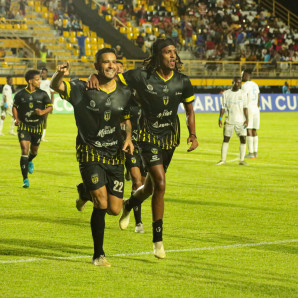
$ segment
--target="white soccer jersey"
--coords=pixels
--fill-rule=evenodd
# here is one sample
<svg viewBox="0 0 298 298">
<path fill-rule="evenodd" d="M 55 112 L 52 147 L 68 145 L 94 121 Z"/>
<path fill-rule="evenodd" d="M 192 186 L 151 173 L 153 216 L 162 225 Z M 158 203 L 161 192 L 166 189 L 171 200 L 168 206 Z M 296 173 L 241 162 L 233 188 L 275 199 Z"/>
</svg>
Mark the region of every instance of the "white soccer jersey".
<svg viewBox="0 0 298 298">
<path fill-rule="evenodd" d="M 230 89 L 223 92 L 222 103 L 222 108 L 226 110 L 226 114 L 225 121 L 228 124 L 243 124 L 245 120 L 245 116 L 243 110 L 245 108 L 247 108 L 247 97 L 245 93 L 240 89 L 239 90 L 234 92 Z"/>
<path fill-rule="evenodd" d="M 10 85 L 6 84 L 5 84 L 3 88 L 2 97 L 2 99 L 5 95 L 8 106 L 12 106 L 13 102 L 12 93 L 12 87 Z M 4 102 L 4 100 L 1 101 Z"/>
<path fill-rule="evenodd" d="M 50 87 L 50 80 L 46 79 L 47 80 L 41 80 L 40 87 L 40 89 L 46 92 L 47 92 L 48 96 L 51 98 L 51 92 L 53 92 L 51 88 Z"/>
<path fill-rule="evenodd" d="M 255 82 L 251 81 L 248 81 L 243 84 L 241 89 L 247 94 L 247 103 L 249 108 L 258 108 L 258 99 L 260 91 L 258 86 Z"/>
</svg>

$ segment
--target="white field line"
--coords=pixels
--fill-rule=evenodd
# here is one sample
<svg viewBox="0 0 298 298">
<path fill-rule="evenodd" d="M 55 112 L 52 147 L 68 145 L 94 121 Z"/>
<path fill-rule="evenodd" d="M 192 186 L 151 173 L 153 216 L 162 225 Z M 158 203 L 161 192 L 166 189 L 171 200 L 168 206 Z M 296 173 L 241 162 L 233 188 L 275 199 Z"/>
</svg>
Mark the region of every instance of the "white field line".
<svg viewBox="0 0 298 298">
<path fill-rule="evenodd" d="M 275 245 L 298 242 L 298 239 L 290 239 L 288 240 L 280 240 L 268 242 L 251 243 L 239 244 L 235 244 L 219 246 L 214 246 L 195 248 L 191 248 L 172 250 L 166 250 L 167 253 L 171 253 L 174 252 L 178 253 L 182 252 L 203 251 L 218 250 L 238 248 L 251 247 L 262 246 Z M 68 260 L 84 258 L 91 258 L 91 255 L 86 255 L 82 256 L 57 257 L 41 258 L 31 258 L 27 259 L 9 260 L 0 260 L 0 264 L 17 263 L 21 263 L 41 261 L 60 260 Z M 108 255 L 108 257 L 123 257 L 132 256 L 145 255 L 152 254 L 152 251 L 148 252 L 125 253 L 121 254 Z"/>
</svg>

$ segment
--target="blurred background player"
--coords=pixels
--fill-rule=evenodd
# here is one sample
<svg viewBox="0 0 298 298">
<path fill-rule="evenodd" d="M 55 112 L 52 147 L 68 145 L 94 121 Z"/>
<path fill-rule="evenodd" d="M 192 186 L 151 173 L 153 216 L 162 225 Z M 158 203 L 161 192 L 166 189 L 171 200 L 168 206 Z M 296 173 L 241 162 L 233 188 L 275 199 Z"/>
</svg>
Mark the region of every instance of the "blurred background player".
<svg viewBox="0 0 298 298">
<path fill-rule="evenodd" d="M 50 80 L 48 80 L 48 72 L 47 68 L 42 68 L 41 73 L 41 78 L 40 89 L 46 92 L 50 98 L 52 102 L 53 105 L 54 103 L 54 93 L 52 89 L 50 87 Z M 48 115 L 47 113 L 44 117 L 44 126 L 43 130 L 42 139 L 40 140 L 47 142 L 47 141 L 45 138 L 46 131 L 47 127 L 47 121 Z"/>
<path fill-rule="evenodd" d="M 241 89 L 246 93 L 247 97 L 248 118 L 247 133 L 247 144 L 249 153 L 244 157 L 252 159 L 258 157 L 258 140 L 257 129 L 259 129 L 260 121 L 260 91 L 258 86 L 255 82 L 251 81 L 251 70 L 244 70 L 242 74 L 242 81 L 243 83 Z"/>
<path fill-rule="evenodd" d="M 289 85 L 287 81 L 286 80 L 282 88 L 282 93 L 285 94 L 290 94 L 291 93 Z"/>
<path fill-rule="evenodd" d="M 20 163 L 23 179 L 23 188 L 29 188 L 28 171 L 31 175 L 35 169 L 32 161 L 37 155 L 41 139 L 44 119 L 44 115 L 50 113 L 53 109 L 51 100 L 46 92 L 39 89 L 40 85 L 40 72 L 37 70 L 29 70 L 25 75 L 25 79 L 28 85 L 17 93 L 14 98 L 13 113 L 15 120 L 15 125 L 18 126 L 18 136 L 21 148 L 21 156 Z M 29 146 L 30 148 L 30 155 L 29 152 Z"/>
<path fill-rule="evenodd" d="M 1 115 L 0 122 L 0 135 L 4 136 L 3 131 L 3 125 L 7 114 L 11 116 L 12 117 L 11 122 L 9 133 L 9 134 L 14 135 L 18 135 L 14 131 L 15 122 L 12 113 L 13 100 L 12 96 L 13 92 L 13 88 L 12 83 L 13 85 L 13 80 L 11 76 L 8 76 L 6 79 L 7 83 L 4 85 L 2 93 Z"/>
<path fill-rule="evenodd" d="M 225 112 L 227 112 L 225 117 L 224 130 L 224 139 L 222 145 L 221 155 L 221 159 L 216 165 L 224 165 L 226 162 L 227 153 L 229 145 L 229 141 L 233 134 L 234 129 L 240 140 L 240 158 L 239 165 L 247 165 L 244 160 L 246 148 L 246 137 L 247 133 L 246 129 L 248 121 L 247 98 L 245 92 L 241 90 L 241 77 L 235 77 L 233 81 L 233 85 L 232 89 L 227 90 L 223 92 L 222 101 L 222 106 L 220 111 L 219 120 L 219 127 L 222 128 L 222 119 Z"/>
</svg>

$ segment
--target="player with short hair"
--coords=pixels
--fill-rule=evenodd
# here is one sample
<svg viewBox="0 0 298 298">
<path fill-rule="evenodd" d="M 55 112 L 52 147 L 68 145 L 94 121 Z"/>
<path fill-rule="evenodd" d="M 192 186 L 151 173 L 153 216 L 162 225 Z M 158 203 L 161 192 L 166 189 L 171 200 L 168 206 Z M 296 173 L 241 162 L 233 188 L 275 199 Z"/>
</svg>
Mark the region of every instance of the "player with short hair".
<svg viewBox="0 0 298 298">
<path fill-rule="evenodd" d="M 188 77 L 180 73 L 181 61 L 176 51 L 175 43 L 169 38 L 164 39 L 157 39 L 152 46 L 152 54 L 148 59 L 144 60 L 145 65 L 144 69 L 137 69 L 131 70 L 119 75 L 120 80 L 131 88 L 136 90 L 138 96 L 143 118 L 141 129 L 139 133 L 139 143 L 143 160 L 148 171 L 144 186 L 141 186 L 128 200 L 124 202 L 123 212 L 119 221 L 119 225 L 121 229 L 126 229 L 129 223 L 129 217 L 131 209 L 140 204 L 152 194 L 153 236 L 153 252 L 156 257 L 162 259 L 166 257 L 162 240 L 164 205 L 165 183 L 165 174 L 172 158 L 174 152 L 180 141 L 180 125 L 177 113 L 178 107 L 180 103 L 184 104 L 187 120 L 189 135 L 187 139 L 187 143 L 192 143 L 188 151 L 196 149 L 198 145 L 195 129 L 195 117 L 192 104 L 194 100 L 194 93 L 193 88 Z M 94 75 L 89 82 L 89 87 L 96 87 L 97 81 Z"/>
<path fill-rule="evenodd" d="M 54 103 L 54 93 L 52 89 L 50 87 L 50 80 L 48 80 L 48 69 L 44 67 L 44 68 L 41 69 L 41 74 L 40 72 L 41 78 L 40 89 L 46 92 L 51 99 L 53 105 Z M 47 140 L 45 138 L 46 131 L 47 127 L 47 121 L 48 115 L 47 113 L 44 117 L 44 125 L 42 137 L 41 141 L 47 142 Z"/>
<path fill-rule="evenodd" d="M 40 85 L 40 72 L 37 70 L 29 70 L 25 75 L 25 79 L 28 85 L 17 93 L 14 98 L 14 102 L 12 111 L 15 119 L 15 125 L 18 126 L 18 136 L 21 148 L 21 154 L 20 164 L 23 177 L 23 188 L 29 188 L 28 171 L 31 175 L 34 170 L 33 160 L 37 155 L 41 139 L 44 120 L 44 116 L 52 111 L 53 107 L 50 99 L 47 93 L 39 89 Z M 29 151 L 29 146 L 30 148 L 30 154 Z"/>
<path fill-rule="evenodd" d="M 242 73 L 242 81 L 243 82 L 241 89 L 247 94 L 248 114 L 247 137 L 247 144 L 249 153 L 244 157 L 249 159 L 258 158 L 258 140 L 257 129 L 259 129 L 260 123 L 260 91 L 258 86 L 255 82 L 251 81 L 251 71 L 246 69 Z"/>
<path fill-rule="evenodd" d="M 227 153 L 229 145 L 229 141 L 232 136 L 234 131 L 240 139 L 240 158 L 239 165 L 247 165 L 244 159 L 246 148 L 246 136 L 247 134 L 246 129 L 248 121 L 247 101 L 247 97 L 244 91 L 240 89 L 241 87 L 241 78 L 236 76 L 233 80 L 233 85 L 232 89 L 227 90 L 223 92 L 222 101 L 222 106 L 220 112 L 218 123 L 220 128 L 222 127 L 222 120 L 225 110 L 227 113 L 225 118 L 224 129 L 224 139 L 222 144 L 221 155 L 221 159 L 216 165 L 224 165 L 226 162 Z"/>
<path fill-rule="evenodd" d="M 106 260 L 103 246 L 105 223 L 105 214 L 118 215 L 122 209 L 124 185 L 124 151 L 133 152 L 133 145 L 131 139 L 131 127 L 127 110 L 129 104 L 131 93 L 130 89 L 114 79 L 117 70 L 116 61 L 116 56 L 114 50 L 107 48 L 103 48 L 97 52 L 95 59 L 95 67 L 98 72 L 97 76 L 99 84 L 99 90 L 86 90 L 86 83 L 79 80 L 73 80 L 69 82 L 63 79 L 69 72 L 69 62 L 65 65 L 58 65 L 57 70 L 52 78 L 51 84 L 51 88 L 60 93 L 61 97 L 67 100 L 73 105 L 78 133 L 76 142 L 77 154 L 77 158 L 83 182 L 81 185 L 85 186 L 92 198 L 94 208 L 91 218 L 91 227 L 94 246 L 93 264 L 100 266 L 111 267 L 110 263 Z M 124 118 L 126 126 L 126 138 L 124 143 L 122 136 L 120 125 Z"/>
<path fill-rule="evenodd" d="M 9 75 L 6 79 L 7 82 L 4 86 L 2 92 L 2 103 L 0 107 L 1 114 L 0 117 L 0 135 L 4 136 L 3 132 L 3 125 L 7 114 L 14 116 L 12 115 L 13 97 L 12 99 L 13 92 L 12 88 L 13 82 L 13 78 Z M 15 122 L 13 117 L 12 116 L 11 122 L 9 133 L 9 134 L 14 135 L 18 135 L 14 131 Z"/>
</svg>

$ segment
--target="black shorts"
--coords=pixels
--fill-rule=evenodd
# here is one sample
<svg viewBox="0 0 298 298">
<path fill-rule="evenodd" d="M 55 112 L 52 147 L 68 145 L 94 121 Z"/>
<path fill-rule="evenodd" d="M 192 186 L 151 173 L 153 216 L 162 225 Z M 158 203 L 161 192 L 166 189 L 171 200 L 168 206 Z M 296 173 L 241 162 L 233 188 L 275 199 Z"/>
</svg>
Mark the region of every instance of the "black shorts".
<svg viewBox="0 0 298 298">
<path fill-rule="evenodd" d="M 124 188 L 124 167 L 122 164 L 118 165 L 113 165 L 98 163 L 80 163 L 79 167 L 83 181 L 86 187 L 86 189 L 90 191 L 98 189 L 104 186 L 106 186 L 108 193 L 113 195 L 119 198 L 123 198 Z"/>
<path fill-rule="evenodd" d="M 147 171 L 141 156 L 140 149 L 135 147 L 135 149 L 133 153 L 133 155 L 126 153 L 126 157 L 125 164 L 127 170 L 129 171 L 134 167 L 138 167 L 140 170 L 142 177 L 146 177 L 147 173 Z"/>
<path fill-rule="evenodd" d="M 30 132 L 27 130 L 18 130 L 18 137 L 20 142 L 25 140 L 26 141 L 30 141 L 32 145 L 37 146 L 39 146 L 41 141 L 42 134 L 40 133 L 34 133 Z"/>
<path fill-rule="evenodd" d="M 164 167 L 165 173 L 171 161 L 175 148 L 168 150 L 162 149 L 159 147 L 157 145 L 143 142 L 140 142 L 139 145 L 141 149 L 141 155 L 145 165 L 147 169 L 150 167 L 161 164 L 164 166 Z"/>
</svg>

